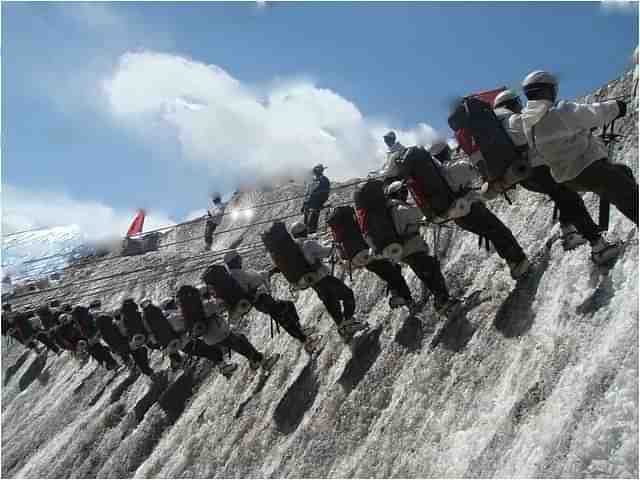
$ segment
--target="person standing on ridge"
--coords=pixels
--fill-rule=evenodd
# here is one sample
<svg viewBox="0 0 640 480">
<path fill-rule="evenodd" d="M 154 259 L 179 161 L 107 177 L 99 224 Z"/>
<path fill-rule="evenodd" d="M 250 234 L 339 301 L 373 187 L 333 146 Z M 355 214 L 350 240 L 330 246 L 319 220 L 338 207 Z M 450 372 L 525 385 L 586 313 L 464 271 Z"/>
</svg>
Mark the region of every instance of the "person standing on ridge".
<svg viewBox="0 0 640 480">
<path fill-rule="evenodd" d="M 315 233 L 317 230 L 320 211 L 323 207 L 329 196 L 330 190 L 330 181 L 322 172 L 327 168 L 320 163 L 313 168 L 313 180 L 306 185 L 305 198 L 301 211 L 304 215 L 304 224 L 306 225 L 308 233 Z"/>
<path fill-rule="evenodd" d="M 596 263 L 604 263 L 616 257 L 620 251 L 620 246 L 608 242 L 600 233 L 598 225 L 592 220 L 582 198 L 578 193 L 564 185 L 558 183 L 553 179 L 548 166 L 543 164 L 540 156 L 529 150 L 527 140 L 522 129 L 522 106 L 519 96 L 511 90 L 505 90 L 494 99 L 494 112 L 517 149 L 522 154 L 527 156 L 532 169 L 530 175 L 520 182 L 521 186 L 530 191 L 548 195 L 555 203 L 559 211 L 559 218 L 562 235 L 562 242 L 564 250 L 572 250 L 588 241 L 592 247 L 592 260 Z"/>
<path fill-rule="evenodd" d="M 383 137 L 384 142 L 388 149 L 385 163 L 381 171 L 379 172 L 383 177 L 384 186 L 386 186 L 397 180 L 401 179 L 397 163 L 397 159 L 403 154 L 406 149 L 406 147 L 398 141 L 395 132 L 389 130 Z"/>
<path fill-rule="evenodd" d="M 226 207 L 226 203 L 222 203 L 221 196 L 220 192 L 215 192 L 210 195 L 208 210 L 206 217 L 204 240 L 205 240 L 205 251 L 211 250 L 213 239 L 213 234 L 222 221 L 222 219 Z"/>
<path fill-rule="evenodd" d="M 600 127 L 626 115 L 628 105 L 620 100 L 615 100 L 589 104 L 583 104 L 566 101 L 557 101 L 558 89 L 558 82 L 554 75 L 545 71 L 532 71 L 522 82 L 523 90 L 528 101 L 521 114 L 523 131 L 526 137 L 530 151 L 539 156 L 542 162 L 550 168 L 551 175 L 555 181 L 577 191 L 590 191 L 611 202 L 617 209 L 637 226 L 639 195 L 638 185 L 630 169 L 624 165 L 611 163 L 605 146 L 601 139 L 593 135 L 591 130 Z M 599 251 L 595 245 L 593 253 L 597 255 Z"/>
</svg>

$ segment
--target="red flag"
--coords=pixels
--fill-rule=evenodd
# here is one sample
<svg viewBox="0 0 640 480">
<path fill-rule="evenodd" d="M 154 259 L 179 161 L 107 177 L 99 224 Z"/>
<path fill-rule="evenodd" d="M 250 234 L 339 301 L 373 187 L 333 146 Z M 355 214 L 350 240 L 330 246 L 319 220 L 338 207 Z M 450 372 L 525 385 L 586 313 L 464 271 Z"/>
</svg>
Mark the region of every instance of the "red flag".
<svg viewBox="0 0 640 480">
<path fill-rule="evenodd" d="M 141 233 L 143 228 L 145 217 L 145 210 L 140 209 L 137 214 L 130 226 L 127 233 L 127 237 Z"/>
</svg>

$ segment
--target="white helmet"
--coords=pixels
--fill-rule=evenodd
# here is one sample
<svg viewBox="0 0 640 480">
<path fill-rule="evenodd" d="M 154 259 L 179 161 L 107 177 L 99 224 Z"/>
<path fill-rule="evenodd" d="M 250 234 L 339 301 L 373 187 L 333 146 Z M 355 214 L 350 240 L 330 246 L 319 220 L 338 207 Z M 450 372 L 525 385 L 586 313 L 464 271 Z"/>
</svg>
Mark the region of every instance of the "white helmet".
<svg viewBox="0 0 640 480">
<path fill-rule="evenodd" d="M 173 297 L 167 297 L 162 300 L 160 305 L 163 310 L 172 310 L 176 308 L 176 306 L 175 301 Z"/>
<path fill-rule="evenodd" d="M 226 253 L 223 258 L 223 262 L 227 265 L 240 256 L 236 250 L 235 249 Z"/>
<path fill-rule="evenodd" d="M 201 296 L 207 295 L 209 291 L 207 285 L 203 284 L 200 284 L 196 286 L 196 287 L 199 292 Z"/>
<path fill-rule="evenodd" d="M 403 182 L 398 180 L 393 182 L 389 185 L 387 186 L 386 191 L 386 195 L 392 195 L 396 193 L 406 186 L 404 184 Z"/>
<path fill-rule="evenodd" d="M 448 143 L 444 140 L 436 140 L 431 146 L 429 150 L 430 154 L 434 156 L 439 154 L 448 147 Z"/>
<path fill-rule="evenodd" d="M 522 83 L 523 90 L 526 96 L 529 97 L 529 93 L 533 92 L 541 88 L 550 86 L 553 87 L 554 97 L 557 95 L 558 87 L 558 81 L 554 75 L 545 71 L 533 71 L 525 77 Z"/>
<path fill-rule="evenodd" d="M 293 236 L 297 236 L 303 234 L 306 230 L 306 226 L 303 222 L 299 221 L 295 221 L 292 225 L 291 224 L 290 231 Z"/>
<path fill-rule="evenodd" d="M 495 96 L 493 107 L 498 108 L 506 103 L 519 98 L 518 94 L 510 89 L 508 89 L 498 94 L 496 97 Z"/>
<path fill-rule="evenodd" d="M 151 305 L 152 303 L 152 302 L 150 298 L 144 298 L 140 303 L 141 308 L 144 309 Z"/>
</svg>

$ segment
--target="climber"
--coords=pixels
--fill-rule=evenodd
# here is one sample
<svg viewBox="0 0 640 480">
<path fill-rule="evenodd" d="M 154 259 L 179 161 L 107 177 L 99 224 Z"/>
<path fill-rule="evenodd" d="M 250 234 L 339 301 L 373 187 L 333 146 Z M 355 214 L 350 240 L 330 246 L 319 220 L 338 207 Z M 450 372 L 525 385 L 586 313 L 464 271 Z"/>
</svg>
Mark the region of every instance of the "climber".
<svg viewBox="0 0 640 480">
<path fill-rule="evenodd" d="M 204 236 L 205 244 L 205 251 L 211 250 L 214 232 L 220 224 L 227 204 L 222 202 L 220 193 L 215 192 L 210 194 L 208 211 L 206 215 L 205 232 Z"/>
<path fill-rule="evenodd" d="M 505 90 L 496 96 L 494 100 L 494 107 L 496 116 L 520 153 L 528 156 L 528 160 L 532 168 L 527 178 L 518 183 L 527 190 L 548 195 L 555 203 L 559 211 L 559 218 L 562 235 L 562 245 L 565 250 L 571 250 L 583 244 L 587 241 L 591 244 L 593 261 L 598 264 L 605 263 L 617 256 L 620 251 L 619 245 L 609 243 L 600 233 L 598 225 L 591 218 L 582 198 L 578 193 L 564 185 L 557 183 L 552 177 L 548 166 L 544 165 L 540 156 L 535 154 L 535 150 L 529 151 L 527 140 L 522 127 L 522 106 L 519 96 L 511 90 Z"/>
<path fill-rule="evenodd" d="M 92 311 L 92 315 L 94 316 L 97 329 L 101 338 L 106 343 L 110 350 L 121 358 L 123 364 L 130 367 L 136 362 L 133 353 L 129 347 L 128 341 L 126 337 L 114 322 L 114 317 L 118 315 L 118 312 L 109 313 L 104 311 Z M 142 365 L 145 365 L 144 360 L 142 360 Z M 141 352 L 137 354 L 139 358 Z"/>
<path fill-rule="evenodd" d="M 314 269 L 316 280 L 311 286 L 325 306 L 338 328 L 339 333 L 345 342 L 349 343 L 357 331 L 368 329 L 368 324 L 354 319 L 355 307 L 355 298 L 352 290 L 336 277 L 330 275 L 328 268 L 322 264 L 322 260 L 331 256 L 332 248 L 321 244 L 315 240 L 307 239 L 307 233 L 306 226 L 301 222 L 294 222 L 290 229 L 291 235 L 296 243 L 300 248 L 307 262 Z"/>
<path fill-rule="evenodd" d="M 301 211 L 304 215 L 304 223 L 307 227 L 309 233 L 313 233 L 317 232 L 320 211 L 323 207 L 329 196 L 330 190 L 330 182 L 323 172 L 327 167 L 321 164 L 314 166 L 312 171 L 313 175 L 313 180 L 307 184 L 304 202 Z"/>
<path fill-rule="evenodd" d="M 149 356 L 146 344 L 149 334 L 145 327 L 136 302 L 131 298 L 127 298 L 122 301 L 120 309 L 114 313 L 114 320 L 120 331 L 127 339 L 130 351 L 136 365 L 143 374 L 152 378 L 154 373 L 149 364 Z"/>
<path fill-rule="evenodd" d="M 397 140 L 395 132 L 389 130 L 383 137 L 384 142 L 388 149 L 386 155 L 386 160 L 382 169 L 379 173 L 383 177 L 385 186 L 401 178 L 398 168 L 397 161 L 402 155 L 407 148 Z"/>
<path fill-rule="evenodd" d="M 583 104 L 566 101 L 557 102 L 558 82 L 554 75 L 545 71 L 534 71 L 525 77 L 522 83 L 523 90 L 528 100 L 526 108 L 521 112 L 522 127 L 531 152 L 540 157 L 540 161 L 550 168 L 550 172 L 555 181 L 576 191 L 589 191 L 594 193 L 615 205 L 620 212 L 637 225 L 639 196 L 638 185 L 630 169 L 625 165 L 611 163 L 602 140 L 592 134 L 591 129 L 602 126 L 626 115 L 627 104 L 620 100 L 607 101 L 599 103 Z"/>
<path fill-rule="evenodd" d="M 438 140 L 433 143 L 429 149 L 429 153 L 443 165 L 451 161 L 451 148 L 445 140 Z"/>
<path fill-rule="evenodd" d="M 499 256 L 508 262 L 512 279 L 519 280 L 528 270 L 530 265 L 522 249 L 510 230 L 483 204 L 482 197 L 474 188 L 474 184 L 479 177 L 479 172 L 470 161 L 462 160 L 451 161 L 443 165 L 421 147 L 409 147 L 401 159 L 402 170 L 416 203 L 425 215 L 427 221 L 441 223 L 452 220 L 463 229 L 488 239 L 494 246 Z"/>
<path fill-rule="evenodd" d="M 203 342 L 196 342 L 191 345 L 191 349 L 185 347 L 185 351 L 189 350 L 194 354 L 204 347 L 215 364 L 214 356 L 219 355 L 219 363 L 223 358 L 221 347 L 226 347 L 242 355 L 249 360 L 251 369 L 255 371 L 261 368 L 267 372 L 271 369 L 278 357 L 276 355 L 268 357 L 256 349 L 243 334 L 239 334 L 230 330 L 228 324 L 216 311 L 218 307 L 214 304 L 205 305 L 202 300 L 200 290 L 190 285 L 183 285 L 178 293 L 180 311 L 173 299 L 164 299 L 163 308 L 168 312 L 173 312 L 172 316 L 167 315 L 177 329 L 180 322 L 184 323 L 185 327 L 190 324 L 203 324 L 205 329 L 194 332 L 193 337 L 202 337 Z M 221 364 L 220 368 L 222 372 L 234 370 L 237 365 L 227 366 Z"/>
<path fill-rule="evenodd" d="M 379 255 L 371 254 L 369 246 L 365 240 L 357 222 L 354 208 L 348 205 L 342 205 L 333 209 L 327 221 L 331 230 L 340 260 L 345 263 L 350 272 L 352 268 L 363 268 L 375 274 L 386 283 L 390 294 L 389 307 L 394 308 L 405 306 L 411 310 L 415 307 L 410 290 L 402 274 L 401 267 L 397 264 Z"/>
<path fill-rule="evenodd" d="M 39 354 L 43 352 L 36 342 L 37 336 L 37 331 L 32 324 L 29 319 L 33 316 L 33 312 L 26 310 L 22 311 L 10 312 L 10 315 L 3 314 L 3 317 L 6 316 L 8 321 L 5 325 L 7 329 L 7 334 L 27 348 Z"/>
<path fill-rule="evenodd" d="M 101 342 L 98 329 L 94 318 L 90 311 L 86 306 L 78 305 L 72 308 L 71 317 L 82 338 L 86 343 L 86 351 L 102 365 L 109 370 L 116 369 L 118 365 L 107 347 Z"/>
<path fill-rule="evenodd" d="M 402 181 L 395 181 L 386 187 L 387 205 L 397 234 L 402 243 L 402 262 L 406 263 L 423 283 L 434 295 L 434 306 L 437 312 L 443 315 L 448 316 L 454 313 L 460 303 L 457 299 L 450 297 L 438 260 L 429 254 L 429 249 L 420 232 L 420 228 L 423 223 L 423 213 L 416 207 L 408 204 L 408 189 Z"/>
<path fill-rule="evenodd" d="M 294 302 L 274 299 L 270 292 L 270 277 L 278 270 L 274 269 L 269 272 L 260 272 L 249 269 L 243 269 L 241 257 L 235 249 L 225 254 L 224 261 L 231 276 L 248 297 L 252 305 L 259 311 L 268 315 L 292 337 L 302 343 L 307 353 L 312 354 L 318 345 L 319 339 L 313 336 L 307 336 L 303 331 Z M 206 283 L 207 272 L 202 276 Z"/>
</svg>

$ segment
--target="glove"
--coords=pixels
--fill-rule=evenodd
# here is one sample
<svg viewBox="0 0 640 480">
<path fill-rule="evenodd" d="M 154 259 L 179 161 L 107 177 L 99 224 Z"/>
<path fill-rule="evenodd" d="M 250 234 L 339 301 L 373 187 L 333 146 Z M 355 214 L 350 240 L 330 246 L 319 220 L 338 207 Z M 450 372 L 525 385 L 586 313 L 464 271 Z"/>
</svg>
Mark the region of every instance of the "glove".
<svg viewBox="0 0 640 480">
<path fill-rule="evenodd" d="M 615 118 L 620 118 L 625 116 L 627 112 L 627 106 L 626 102 L 620 100 L 616 100 L 619 109 L 619 113 L 617 117 Z"/>
<path fill-rule="evenodd" d="M 304 213 L 306 209 L 306 205 L 303 205 L 301 209 L 301 213 Z"/>
</svg>

